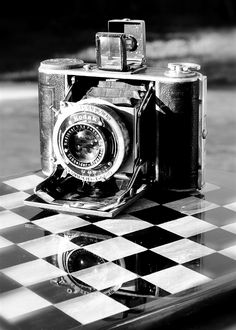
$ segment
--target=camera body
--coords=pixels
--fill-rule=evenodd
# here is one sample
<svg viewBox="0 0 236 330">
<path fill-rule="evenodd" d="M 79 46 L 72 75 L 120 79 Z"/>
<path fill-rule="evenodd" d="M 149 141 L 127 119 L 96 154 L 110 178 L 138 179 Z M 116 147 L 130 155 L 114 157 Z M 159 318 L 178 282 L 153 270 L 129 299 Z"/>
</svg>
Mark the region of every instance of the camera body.
<svg viewBox="0 0 236 330">
<path fill-rule="evenodd" d="M 179 191 L 189 191 L 200 189 L 204 183 L 206 123 L 205 105 L 206 101 L 206 77 L 197 71 L 200 66 L 190 63 L 170 63 L 167 68 L 162 69 L 146 67 L 144 22 L 140 21 L 115 20 L 111 22 L 120 28 L 118 32 L 105 33 L 106 43 L 111 39 L 111 45 L 117 39 L 124 39 L 128 36 L 127 43 L 120 42 L 119 64 L 113 70 L 109 69 L 114 60 L 107 55 L 108 49 L 98 45 L 105 34 L 99 32 L 96 36 L 97 43 L 96 52 L 98 65 L 85 64 L 79 59 L 57 59 L 42 61 L 39 70 L 39 104 L 41 157 L 42 171 L 48 178 L 36 187 L 35 192 L 41 201 L 31 199 L 28 204 L 53 209 L 91 215 L 112 217 L 138 198 L 152 185 L 160 189 Z M 108 61 L 101 60 L 103 55 L 107 56 Z M 136 45 L 132 38 L 138 40 Z M 136 52 L 131 57 L 129 53 Z M 122 57 L 126 51 L 126 56 Z"/>
</svg>

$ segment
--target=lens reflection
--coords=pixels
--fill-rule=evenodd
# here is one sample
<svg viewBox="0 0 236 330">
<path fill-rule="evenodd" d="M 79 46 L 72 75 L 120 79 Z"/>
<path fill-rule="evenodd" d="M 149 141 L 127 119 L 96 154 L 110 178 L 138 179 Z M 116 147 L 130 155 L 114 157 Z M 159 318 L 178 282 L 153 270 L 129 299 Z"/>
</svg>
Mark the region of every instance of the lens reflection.
<svg viewBox="0 0 236 330">
<path fill-rule="evenodd" d="M 90 163 L 94 161 L 97 157 L 99 153 L 100 148 L 99 147 L 99 143 L 94 133 L 87 129 L 83 129 L 83 130 L 76 132 L 73 134 L 71 136 L 69 144 L 70 150 L 72 154 L 79 162 L 86 163 Z"/>
<path fill-rule="evenodd" d="M 71 252 L 68 256 L 66 262 L 66 268 L 69 273 L 71 273 L 84 269 L 94 266 L 98 265 L 105 262 L 105 260 L 95 255 L 88 251 L 82 249 L 78 249 Z"/>
</svg>

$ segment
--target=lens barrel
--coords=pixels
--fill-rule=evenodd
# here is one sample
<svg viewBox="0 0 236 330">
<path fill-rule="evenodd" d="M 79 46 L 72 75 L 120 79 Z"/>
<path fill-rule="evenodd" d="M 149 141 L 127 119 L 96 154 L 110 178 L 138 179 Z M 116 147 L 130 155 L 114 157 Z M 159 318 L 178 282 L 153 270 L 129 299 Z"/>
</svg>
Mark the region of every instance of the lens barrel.
<svg viewBox="0 0 236 330">
<path fill-rule="evenodd" d="M 59 114 L 54 127 L 53 136 L 53 145 L 56 157 L 64 169 L 73 176 L 83 181 L 90 182 L 105 181 L 115 174 L 126 159 L 130 145 L 129 133 L 124 122 L 117 112 L 117 108 L 112 104 L 103 100 L 93 98 L 82 100 L 76 103 L 71 102 L 67 102 L 64 110 Z M 90 140 L 82 136 L 86 130 L 93 138 Z"/>
</svg>

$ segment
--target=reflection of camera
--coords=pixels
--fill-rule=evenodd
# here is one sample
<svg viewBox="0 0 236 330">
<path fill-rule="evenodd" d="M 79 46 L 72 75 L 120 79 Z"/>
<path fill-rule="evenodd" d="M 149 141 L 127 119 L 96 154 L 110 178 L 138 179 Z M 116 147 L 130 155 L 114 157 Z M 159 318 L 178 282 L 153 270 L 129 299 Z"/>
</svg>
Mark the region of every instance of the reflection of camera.
<svg viewBox="0 0 236 330">
<path fill-rule="evenodd" d="M 110 266 L 114 263 L 119 266 L 126 268 L 126 263 L 124 259 L 119 259 L 111 263 L 87 250 L 86 251 L 86 246 L 92 244 L 111 238 L 110 236 L 106 235 L 76 230 L 73 230 L 63 233 L 63 237 L 79 247 L 68 251 L 67 251 L 63 244 L 59 246 L 57 254 L 46 258 L 48 261 L 68 274 L 67 275 L 51 280 L 51 283 L 65 288 L 68 294 L 73 295 L 90 293 L 94 290 L 91 286 L 82 281 L 76 276 L 77 272 L 86 271 L 86 268 L 96 278 L 98 283 L 102 282 L 111 284 L 111 270 Z M 118 295 L 132 298 L 137 297 L 144 299 L 148 297 L 155 297 L 159 295 L 159 291 L 157 287 L 146 281 L 142 281 L 138 278 L 124 283 L 117 278 L 113 283 L 114 284 L 100 291 L 107 295 L 117 294 Z M 156 270 L 155 265 L 144 265 L 139 260 L 138 255 L 133 255 L 134 259 L 130 262 L 135 265 L 137 269 L 142 269 L 143 265 L 145 268 L 149 267 L 149 272 L 154 272 Z M 118 247 L 113 240 L 113 246 L 110 245 L 112 250 L 116 250 Z M 102 271 L 99 271 L 101 265 L 103 264 Z"/>
<path fill-rule="evenodd" d="M 96 39 L 98 67 L 76 59 L 57 59 L 43 61 L 39 69 L 39 103 L 42 170 L 49 177 L 36 188 L 36 194 L 47 203 L 42 203 L 41 207 L 52 208 L 85 214 L 112 217 L 137 198 L 153 183 L 165 189 L 180 191 L 197 189 L 202 187 L 204 180 L 204 140 L 206 136 L 204 111 L 206 84 L 206 77 L 197 72 L 199 65 L 188 63 L 173 63 L 163 70 L 145 67 L 145 33 L 143 21 L 121 20 L 109 21 L 109 33 L 97 33 Z"/>
<path fill-rule="evenodd" d="M 72 230 L 64 233 L 63 237 L 72 242 L 76 245 L 78 245 L 78 248 L 70 251 L 65 251 L 63 244 L 59 246 L 57 254 L 53 256 L 47 258 L 47 260 L 67 273 L 67 275 L 52 280 L 51 283 L 65 288 L 68 294 L 85 294 L 90 293 L 93 289 L 91 286 L 79 280 L 74 274 L 79 271 L 89 268 L 89 270 L 95 274 L 97 273 L 96 267 L 107 262 L 106 260 L 83 248 L 86 245 L 95 243 L 103 241 L 105 239 L 112 238 L 104 235 Z M 110 295 L 120 289 L 122 283 L 119 283 L 111 287 L 102 290 L 103 294 Z M 115 263 L 121 266 L 124 266 L 124 261 L 121 259 Z M 106 274 L 106 266 L 104 271 L 102 272 L 103 277 L 109 276 L 108 271 Z"/>
</svg>

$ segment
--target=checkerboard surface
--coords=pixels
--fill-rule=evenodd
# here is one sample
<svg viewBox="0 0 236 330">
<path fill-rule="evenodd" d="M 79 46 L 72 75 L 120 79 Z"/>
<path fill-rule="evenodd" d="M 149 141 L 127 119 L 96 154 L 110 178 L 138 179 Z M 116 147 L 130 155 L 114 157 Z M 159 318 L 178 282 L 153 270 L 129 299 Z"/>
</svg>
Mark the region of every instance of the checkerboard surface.
<svg viewBox="0 0 236 330">
<path fill-rule="evenodd" d="M 193 290 L 220 277 L 236 271 L 236 191 L 231 190 L 208 183 L 201 194 L 150 194 L 139 200 L 114 219 L 81 217 L 24 205 L 24 199 L 31 195 L 35 186 L 42 181 L 42 176 L 38 173 L 3 181 L 0 186 L 0 317 L 18 329 L 70 329 L 94 323 L 94 329 L 141 313 L 145 308 L 169 295 L 177 294 L 186 290 Z"/>
</svg>

